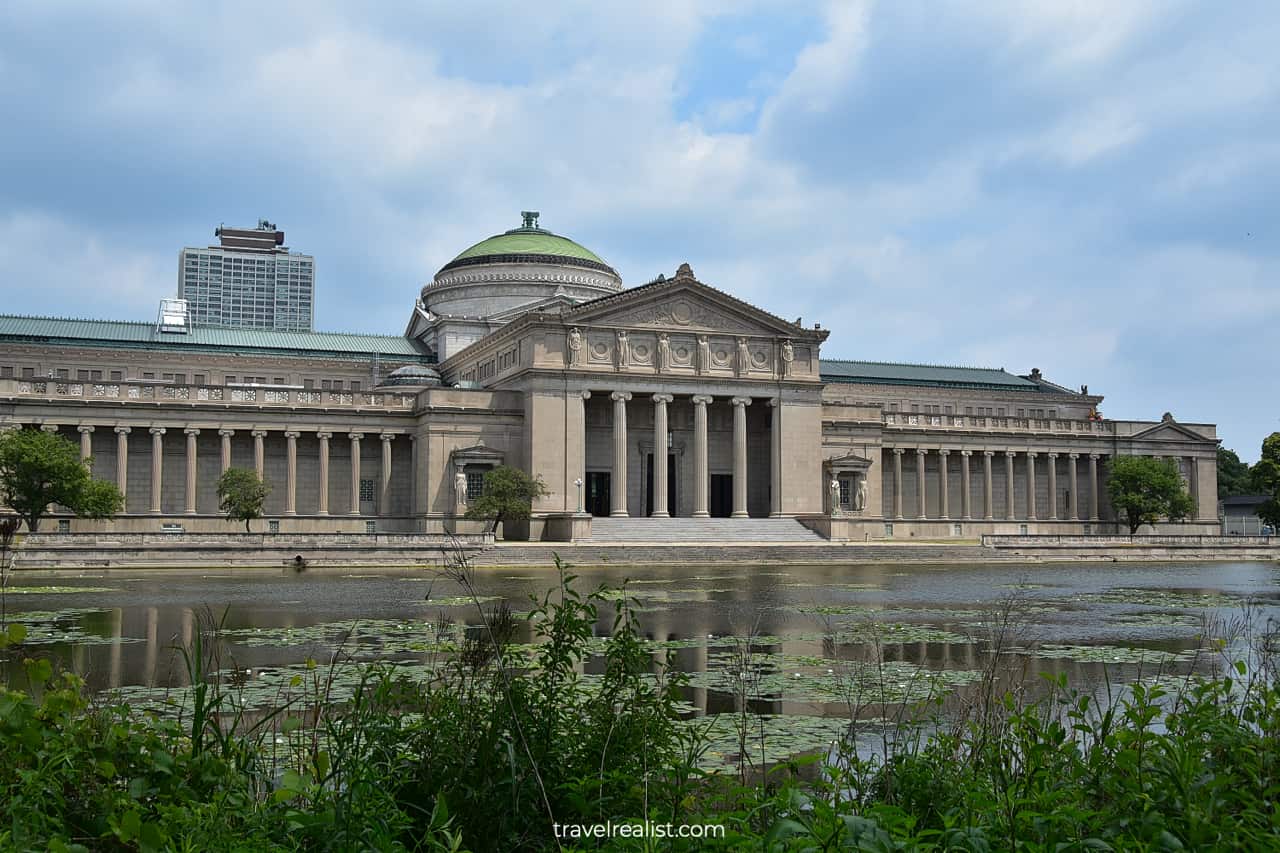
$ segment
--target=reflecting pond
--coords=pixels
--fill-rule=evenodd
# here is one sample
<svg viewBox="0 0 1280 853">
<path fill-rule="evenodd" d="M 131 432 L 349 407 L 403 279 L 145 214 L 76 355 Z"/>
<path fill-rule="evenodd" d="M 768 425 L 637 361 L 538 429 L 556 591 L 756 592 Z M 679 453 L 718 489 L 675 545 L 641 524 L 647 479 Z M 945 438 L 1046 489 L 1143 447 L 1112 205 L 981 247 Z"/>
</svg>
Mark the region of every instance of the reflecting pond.
<svg viewBox="0 0 1280 853">
<path fill-rule="evenodd" d="M 1280 564 L 1258 563 L 729 566 L 574 567 L 580 591 L 622 584 L 633 607 L 655 655 L 690 675 L 685 698 L 693 715 L 712 715 L 744 708 L 767 716 L 780 728 L 808 727 L 818 739 L 849 716 L 878 719 L 896 704 L 970 690 L 997 655 L 1008 678 L 1063 673 L 1074 687 L 1088 690 L 1154 676 L 1170 676 L 1220 666 L 1224 658 L 1201 635 L 1231 640 L 1246 619 L 1259 631 L 1280 614 Z M 84 676 L 94 691 L 111 691 L 142 707 L 179 708 L 187 672 L 177 648 L 192 641 L 201 624 L 220 622 L 220 665 L 235 676 L 247 708 L 280 700 L 311 660 L 325 665 L 334 658 L 391 661 L 409 677 L 428 677 L 485 609 L 502 599 L 521 615 L 557 581 L 554 569 L 484 567 L 473 572 L 479 605 L 457 584 L 433 570 L 285 572 L 263 570 L 27 572 L 14 575 L 4 603 L 5 618 L 28 626 L 23 646 L 0 652 L 0 680 L 24 687 L 21 659 L 41 654 Z M 516 643 L 535 640 L 535 626 L 522 618 Z M 607 635 L 614 617 L 606 601 L 596 629 Z M 600 670 L 598 658 L 583 667 L 587 677 Z"/>
</svg>

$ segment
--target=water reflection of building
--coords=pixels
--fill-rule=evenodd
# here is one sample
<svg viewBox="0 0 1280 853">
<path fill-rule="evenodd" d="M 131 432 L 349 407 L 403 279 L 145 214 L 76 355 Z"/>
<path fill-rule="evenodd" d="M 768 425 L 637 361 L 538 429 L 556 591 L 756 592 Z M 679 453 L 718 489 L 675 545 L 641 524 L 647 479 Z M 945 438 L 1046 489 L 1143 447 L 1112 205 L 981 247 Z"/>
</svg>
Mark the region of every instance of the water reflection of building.
<svg viewBox="0 0 1280 853">
<path fill-rule="evenodd" d="M 507 462 L 542 477 L 550 492 L 537 502 L 531 532 L 538 539 L 556 517 L 582 510 L 600 516 L 838 517 L 841 531 L 853 538 L 1105 531 L 1116 529 L 1104 488 L 1110 461 L 1121 454 L 1175 458 L 1197 503 L 1194 518 L 1179 531 L 1216 531 L 1216 431 L 1211 424 L 1107 420 L 1097 412 L 1102 396 L 1056 384 L 1039 372 L 821 359 L 829 331 L 776 316 L 698 281 L 690 267 L 625 290 L 618 274 L 591 250 L 540 227 L 531 213 L 522 226 L 482 241 L 444 265 L 416 298 L 404 334 L 388 336 L 214 328 L 182 322 L 144 323 L 0 316 L 0 426 L 38 426 L 78 441 L 97 476 L 115 480 L 126 495 L 125 513 L 109 525 L 113 530 L 158 531 L 167 522 L 193 530 L 228 530 L 217 511 L 215 480 L 229 466 L 251 467 L 274 485 L 267 507 L 272 529 L 287 531 L 441 531 L 476 496 L 485 469 Z M 89 530 L 96 525 L 71 520 L 69 530 Z"/>
</svg>

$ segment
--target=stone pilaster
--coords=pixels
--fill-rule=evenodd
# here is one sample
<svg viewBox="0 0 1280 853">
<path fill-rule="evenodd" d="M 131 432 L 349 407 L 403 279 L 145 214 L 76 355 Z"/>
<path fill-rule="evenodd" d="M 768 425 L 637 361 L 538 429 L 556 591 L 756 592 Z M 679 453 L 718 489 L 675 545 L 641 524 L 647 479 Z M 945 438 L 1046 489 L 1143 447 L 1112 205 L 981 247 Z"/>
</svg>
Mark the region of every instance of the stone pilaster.
<svg viewBox="0 0 1280 853">
<path fill-rule="evenodd" d="M 298 431 L 289 430 L 284 433 L 286 440 L 286 503 L 284 515 L 296 515 L 297 481 L 297 439 L 301 436 Z"/>
<path fill-rule="evenodd" d="M 993 484 L 992 461 L 994 455 L 994 451 L 986 450 L 983 454 L 984 482 L 984 519 L 989 520 L 994 520 L 993 505 Z"/>
<path fill-rule="evenodd" d="M 186 437 L 186 445 L 185 514 L 194 516 L 197 512 L 197 440 L 200 432 L 198 428 L 188 427 L 183 430 Z"/>
<path fill-rule="evenodd" d="M 949 504 L 948 457 L 951 451 L 947 449 L 939 449 L 940 469 L 940 518 L 947 519 L 950 517 Z"/>
<path fill-rule="evenodd" d="M 221 472 L 224 473 L 232 466 L 232 448 L 231 439 L 234 435 L 235 431 L 231 429 L 219 429 L 221 457 Z"/>
<path fill-rule="evenodd" d="M 1006 465 L 1006 518 L 1012 521 L 1016 516 L 1015 501 L 1014 460 L 1016 453 L 1015 451 L 1005 451 Z"/>
<path fill-rule="evenodd" d="M 893 449 L 894 461 L 893 471 L 894 479 L 894 506 L 893 510 L 895 519 L 899 520 L 903 519 L 903 506 L 902 493 L 903 489 L 902 460 L 904 449 L 900 448 Z"/>
<path fill-rule="evenodd" d="M 1100 501 L 1098 467 L 1099 454 L 1090 454 L 1089 478 L 1090 486 L 1090 520 L 1094 522 L 1099 521 L 1099 513 Z"/>
<path fill-rule="evenodd" d="M 92 438 L 95 428 L 91 425 L 81 425 L 77 427 L 80 436 L 80 455 L 82 460 L 89 459 L 92 455 Z"/>
<path fill-rule="evenodd" d="M 350 441 L 351 459 L 350 471 L 351 489 L 350 515 L 360 516 L 360 490 L 361 468 L 360 452 L 363 433 L 352 432 L 347 435 Z"/>
<path fill-rule="evenodd" d="M 117 474 L 117 487 L 122 495 L 126 494 L 127 483 L 128 436 L 131 431 L 131 427 L 125 426 L 117 426 L 113 429 L 117 435 L 117 456 L 116 460 Z"/>
<path fill-rule="evenodd" d="M 317 431 L 319 446 L 318 456 L 319 462 L 318 506 L 317 515 L 329 515 L 330 450 L 329 443 L 333 433 L 325 431 Z"/>
<path fill-rule="evenodd" d="M 1048 486 L 1048 517 L 1052 520 L 1058 520 L 1057 474 L 1057 461 L 1059 454 L 1055 452 L 1051 452 L 1047 454 Z"/>
<path fill-rule="evenodd" d="M 160 514 L 162 510 L 162 476 L 163 454 L 163 439 L 166 429 L 162 427 L 151 427 L 149 431 L 152 437 L 150 512 L 154 514 Z"/>
<path fill-rule="evenodd" d="M 1068 501 L 1068 518 L 1072 521 L 1079 521 L 1078 482 L 1077 461 L 1080 455 L 1076 453 L 1069 453 L 1068 458 L 1068 478 L 1069 482 Z"/>
<path fill-rule="evenodd" d="M 782 406 L 781 397 L 774 397 L 769 400 L 767 405 L 771 408 L 770 451 L 770 517 L 780 517 L 782 513 L 782 427 L 781 422 Z"/>
<path fill-rule="evenodd" d="M 263 480 L 265 471 L 265 438 L 268 430 L 256 429 L 251 432 L 254 442 L 254 466 L 256 475 L 259 480 Z"/>
<path fill-rule="evenodd" d="M 1026 452 L 1027 468 L 1026 480 L 1027 484 L 1027 518 L 1034 521 L 1037 517 L 1036 484 L 1035 461 L 1038 454 L 1034 452 Z"/>
<path fill-rule="evenodd" d="M 926 472 L 925 465 L 928 451 L 924 448 L 917 448 L 915 452 L 917 456 L 916 470 L 917 476 L 918 502 L 918 509 L 917 518 L 922 519 L 927 518 Z"/>
<path fill-rule="evenodd" d="M 392 443 L 395 437 L 394 433 L 383 433 L 379 435 L 381 442 L 381 455 L 380 488 L 378 512 L 382 516 L 387 516 L 391 514 L 391 505 L 390 494 L 392 467 Z"/>
<path fill-rule="evenodd" d="M 962 519 L 967 520 L 972 520 L 970 459 L 973 451 L 967 450 L 961 450 L 962 514 Z"/>
</svg>

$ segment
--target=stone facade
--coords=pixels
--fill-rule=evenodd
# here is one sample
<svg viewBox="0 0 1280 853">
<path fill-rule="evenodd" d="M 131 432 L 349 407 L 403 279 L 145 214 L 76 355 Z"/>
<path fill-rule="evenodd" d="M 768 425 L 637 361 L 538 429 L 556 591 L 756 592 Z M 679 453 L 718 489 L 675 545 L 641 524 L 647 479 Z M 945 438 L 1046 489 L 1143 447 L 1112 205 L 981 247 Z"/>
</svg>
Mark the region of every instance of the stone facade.
<svg viewBox="0 0 1280 853">
<path fill-rule="evenodd" d="M 580 515 L 679 517 L 798 517 L 838 539 L 977 537 L 982 534 L 1111 533 L 1119 528 L 1104 491 L 1109 462 L 1122 454 L 1176 458 L 1197 504 L 1195 517 L 1161 532 L 1216 533 L 1216 434 L 1212 424 L 1112 421 L 1096 414 L 1101 397 L 1056 386 L 1033 372 L 1027 377 L 955 375 L 950 368 L 822 362 L 819 353 L 829 332 L 784 320 L 697 281 L 687 264 L 673 278 L 584 300 L 535 294 L 524 312 L 502 302 L 503 320 L 434 366 L 403 372 L 404 382 L 386 375 L 398 362 L 388 357 L 377 388 L 364 363 L 284 351 L 237 354 L 193 352 L 167 339 L 127 352 L 87 335 L 57 344 L 0 337 L 0 427 L 43 428 L 77 441 L 97 476 L 115 480 L 126 494 L 125 514 L 107 524 L 60 517 L 63 529 L 155 532 L 170 524 L 198 533 L 233 530 L 218 514 L 214 483 L 227 466 L 254 468 L 273 486 L 267 507 L 269 529 L 283 533 L 476 531 L 482 525 L 460 519 L 487 469 L 505 462 L 541 477 L 548 493 L 535 504 L 529 535 L 558 537 Z M 221 381 L 247 373 L 283 382 L 253 388 Z M 159 370 L 182 373 L 182 383 L 140 378 Z M 87 367 L 114 379 L 74 380 Z M 316 388 L 322 377 L 345 380 L 336 388 Z"/>
</svg>

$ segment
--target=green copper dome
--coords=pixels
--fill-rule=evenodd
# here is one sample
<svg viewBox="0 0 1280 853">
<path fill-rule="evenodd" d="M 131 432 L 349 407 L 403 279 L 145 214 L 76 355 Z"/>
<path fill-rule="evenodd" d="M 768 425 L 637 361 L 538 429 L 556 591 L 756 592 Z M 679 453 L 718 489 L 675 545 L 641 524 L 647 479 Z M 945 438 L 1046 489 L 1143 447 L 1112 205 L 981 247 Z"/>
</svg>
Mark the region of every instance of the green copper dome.
<svg viewBox="0 0 1280 853">
<path fill-rule="evenodd" d="M 537 226 L 538 212 L 522 212 L 524 225 L 475 244 L 462 252 L 440 270 L 442 272 L 459 267 L 486 263 L 519 262 L 525 261 L 563 263 L 617 274 L 599 256 L 572 240 Z"/>
</svg>

